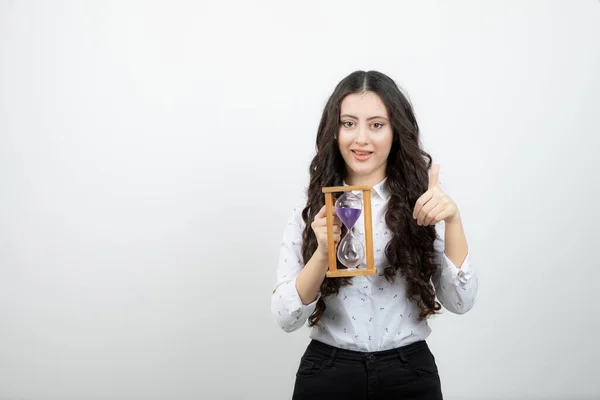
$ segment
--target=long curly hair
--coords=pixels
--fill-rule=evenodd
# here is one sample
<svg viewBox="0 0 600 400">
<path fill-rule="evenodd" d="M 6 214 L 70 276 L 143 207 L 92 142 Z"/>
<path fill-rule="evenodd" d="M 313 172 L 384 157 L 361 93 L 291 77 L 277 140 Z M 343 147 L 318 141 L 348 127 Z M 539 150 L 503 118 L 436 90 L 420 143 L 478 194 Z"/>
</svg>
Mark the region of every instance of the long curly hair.
<svg viewBox="0 0 600 400">
<path fill-rule="evenodd" d="M 436 300 L 431 278 L 436 268 L 434 261 L 434 242 L 436 235 L 434 226 L 419 226 L 411 216 L 417 199 L 428 189 L 429 179 L 428 171 L 432 164 L 432 157 L 420 147 L 419 128 L 411 105 L 394 81 L 385 74 L 375 71 L 355 71 L 339 82 L 326 104 L 319 124 L 316 140 L 316 153 L 309 167 L 310 180 L 307 190 L 307 203 L 302 212 L 303 219 L 306 224 L 303 233 L 302 255 L 305 265 L 310 260 L 318 245 L 316 237 L 311 227 L 312 220 L 324 204 L 324 196 L 321 189 L 326 186 L 342 186 L 346 175 L 346 168 L 336 139 L 340 126 L 340 110 L 343 99 L 349 94 L 365 92 L 374 92 L 381 98 L 388 111 L 393 132 L 393 140 L 386 167 L 387 182 L 391 195 L 388 202 L 385 220 L 392 237 L 385 249 L 388 264 L 383 271 L 385 278 L 391 282 L 395 279 L 398 269 L 407 282 L 407 298 L 416 301 L 420 309 L 419 319 L 423 320 L 439 311 L 442 307 Z M 310 327 L 318 323 L 326 309 L 324 297 L 338 294 L 341 286 L 351 284 L 352 278 L 326 278 L 321 285 L 321 296 L 312 315 L 308 319 Z M 338 269 L 346 268 L 338 260 Z"/>
</svg>

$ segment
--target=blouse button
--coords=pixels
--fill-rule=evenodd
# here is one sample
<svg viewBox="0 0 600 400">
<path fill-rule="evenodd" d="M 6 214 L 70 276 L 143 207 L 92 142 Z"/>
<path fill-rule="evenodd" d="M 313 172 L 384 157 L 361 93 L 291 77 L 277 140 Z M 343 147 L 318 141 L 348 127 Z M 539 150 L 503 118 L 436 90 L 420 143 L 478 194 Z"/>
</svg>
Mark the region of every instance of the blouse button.
<svg viewBox="0 0 600 400">
<path fill-rule="evenodd" d="M 459 271 L 458 273 L 458 277 L 461 282 L 463 283 L 467 283 L 469 279 L 468 278 L 464 272 L 465 271 Z"/>
</svg>

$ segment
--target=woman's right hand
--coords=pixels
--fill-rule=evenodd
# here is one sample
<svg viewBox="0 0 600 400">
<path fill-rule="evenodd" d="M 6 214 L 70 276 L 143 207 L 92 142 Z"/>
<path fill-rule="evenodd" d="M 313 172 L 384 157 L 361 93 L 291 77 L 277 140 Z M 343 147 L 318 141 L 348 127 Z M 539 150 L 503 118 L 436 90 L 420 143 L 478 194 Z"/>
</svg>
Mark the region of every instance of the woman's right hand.
<svg viewBox="0 0 600 400">
<path fill-rule="evenodd" d="M 326 257 L 328 254 L 328 240 L 327 229 L 326 206 L 324 205 L 315 217 L 311 225 L 312 229 L 316 236 L 318 244 L 317 251 Z M 334 242 L 337 246 L 341 238 L 341 226 L 343 225 L 333 209 L 333 232 Z"/>
</svg>

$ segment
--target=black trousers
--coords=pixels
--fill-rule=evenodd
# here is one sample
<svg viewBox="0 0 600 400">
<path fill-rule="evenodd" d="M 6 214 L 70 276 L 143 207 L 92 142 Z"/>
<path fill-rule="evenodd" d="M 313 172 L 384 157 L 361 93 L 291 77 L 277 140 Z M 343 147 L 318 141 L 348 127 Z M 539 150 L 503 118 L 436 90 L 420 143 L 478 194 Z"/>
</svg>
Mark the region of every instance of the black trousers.
<svg viewBox="0 0 600 400">
<path fill-rule="evenodd" d="M 421 341 L 395 349 L 375 352 L 359 352 L 336 348 L 312 339 L 301 359 L 297 372 L 293 395 L 293 400 L 304 400 L 335 399 L 352 400 L 391 399 L 438 400 L 442 399 L 441 384 L 435 359 L 426 342 Z"/>
</svg>

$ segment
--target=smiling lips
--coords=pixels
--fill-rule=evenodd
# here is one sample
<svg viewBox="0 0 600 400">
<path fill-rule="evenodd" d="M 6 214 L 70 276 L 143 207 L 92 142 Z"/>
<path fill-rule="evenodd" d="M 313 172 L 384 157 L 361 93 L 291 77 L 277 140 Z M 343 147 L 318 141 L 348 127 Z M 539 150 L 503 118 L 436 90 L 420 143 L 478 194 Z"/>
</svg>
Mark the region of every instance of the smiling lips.
<svg viewBox="0 0 600 400">
<path fill-rule="evenodd" d="M 356 159 L 359 161 L 365 161 L 369 159 L 373 153 L 373 152 L 362 150 L 351 150 L 352 153 L 355 159 Z"/>
</svg>

